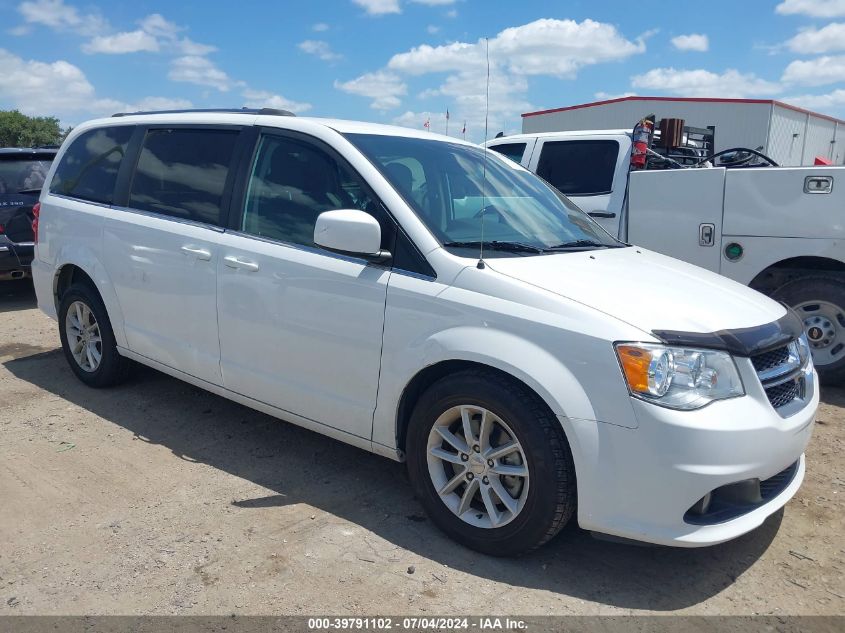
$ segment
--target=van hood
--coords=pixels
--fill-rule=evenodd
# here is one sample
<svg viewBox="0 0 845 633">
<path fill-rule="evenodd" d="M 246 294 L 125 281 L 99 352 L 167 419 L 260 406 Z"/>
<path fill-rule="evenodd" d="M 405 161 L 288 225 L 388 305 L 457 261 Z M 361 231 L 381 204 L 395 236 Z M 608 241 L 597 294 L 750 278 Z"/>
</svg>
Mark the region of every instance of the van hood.
<svg viewBox="0 0 845 633">
<path fill-rule="evenodd" d="M 748 328 L 774 322 L 786 314 L 786 309 L 780 304 L 745 286 L 699 267 L 637 247 L 625 247 L 523 257 L 492 258 L 484 261 L 490 269 L 606 313 L 648 333 L 659 330 L 698 333 L 710 333 L 730 329 Z"/>
</svg>

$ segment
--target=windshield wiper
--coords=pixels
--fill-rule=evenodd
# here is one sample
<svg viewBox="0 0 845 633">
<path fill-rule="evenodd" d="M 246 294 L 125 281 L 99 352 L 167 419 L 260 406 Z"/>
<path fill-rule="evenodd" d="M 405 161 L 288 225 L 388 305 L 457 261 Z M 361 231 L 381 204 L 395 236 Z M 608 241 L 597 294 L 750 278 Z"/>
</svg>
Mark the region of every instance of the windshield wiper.
<svg viewBox="0 0 845 633">
<path fill-rule="evenodd" d="M 544 251 L 566 250 L 576 248 L 616 248 L 622 245 L 610 244 L 606 244 L 587 239 L 578 239 L 545 248 Z"/>
<path fill-rule="evenodd" d="M 525 243 L 514 241 L 504 241 L 494 240 L 492 241 L 457 241 L 447 242 L 442 245 L 445 247 L 454 247 L 479 248 L 483 247 L 492 250 L 519 252 L 542 253 L 545 249 Z"/>
</svg>

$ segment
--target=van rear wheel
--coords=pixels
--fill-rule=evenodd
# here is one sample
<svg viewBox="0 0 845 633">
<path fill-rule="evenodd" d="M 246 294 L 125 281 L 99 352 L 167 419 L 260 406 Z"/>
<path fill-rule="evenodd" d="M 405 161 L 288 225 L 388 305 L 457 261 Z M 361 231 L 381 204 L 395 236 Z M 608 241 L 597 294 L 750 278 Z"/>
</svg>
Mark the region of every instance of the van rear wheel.
<svg viewBox="0 0 845 633">
<path fill-rule="evenodd" d="M 812 351 L 814 363 L 822 382 L 826 384 L 841 384 L 845 379 L 845 282 L 833 278 L 821 277 L 803 277 L 786 283 L 773 293 L 772 297 L 782 301 L 794 309 L 802 320 L 805 332 Z"/>
<path fill-rule="evenodd" d="M 417 495 L 435 524 L 455 540 L 473 549 L 495 556 L 512 556 L 534 549 L 554 537 L 573 515 L 576 500 L 575 475 L 570 451 L 559 422 L 538 397 L 521 384 L 494 371 L 470 370 L 448 376 L 433 384 L 421 397 L 413 411 L 408 432 L 407 449 L 409 475 Z"/>
<path fill-rule="evenodd" d="M 106 387 L 115 385 L 123 381 L 127 376 L 132 362 L 118 353 L 113 331 L 104 305 L 98 293 L 86 284 L 74 284 L 62 296 L 58 312 L 58 319 L 61 343 L 66 358 L 71 368 L 80 380 L 91 387 Z"/>
</svg>

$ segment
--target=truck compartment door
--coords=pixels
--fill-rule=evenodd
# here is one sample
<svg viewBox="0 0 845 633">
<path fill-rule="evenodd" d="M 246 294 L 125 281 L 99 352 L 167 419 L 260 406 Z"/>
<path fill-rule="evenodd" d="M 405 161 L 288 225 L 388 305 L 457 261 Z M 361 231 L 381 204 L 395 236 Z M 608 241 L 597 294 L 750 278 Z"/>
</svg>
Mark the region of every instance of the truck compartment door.
<svg viewBox="0 0 845 633">
<path fill-rule="evenodd" d="M 629 201 L 628 239 L 632 243 L 680 259 L 718 273 L 721 259 L 722 211 L 726 169 L 722 168 L 661 171 L 645 171 L 632 173 L 630 178 Z"/>
</svg>

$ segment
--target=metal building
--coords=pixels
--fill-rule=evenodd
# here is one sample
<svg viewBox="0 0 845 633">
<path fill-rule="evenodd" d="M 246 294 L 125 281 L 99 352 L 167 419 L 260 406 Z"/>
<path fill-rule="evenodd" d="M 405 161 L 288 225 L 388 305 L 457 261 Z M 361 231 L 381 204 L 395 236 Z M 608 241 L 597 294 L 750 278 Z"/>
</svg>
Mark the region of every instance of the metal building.
<svg viewBox="0 0 845 633">
<path fill-rule="evenodd" d="M 529 133 L 578 130 L 631 129 L 643 117 L 653 113 L 658 120 L 665 118 L 681 118 L 689 126 L 704 128 L 713 126 L 715 152 L 738 146 L 759 149 L 783 166 L 812 165 L 816 156 L 827 158 L 837 164 L 845 164 L 845 121 L 826 115 L 813 112 L 775 100 L 741 99 L 650 97 L 630 96 L 620 98 L 522 114 L 522 132 Z"/>
</svg>

